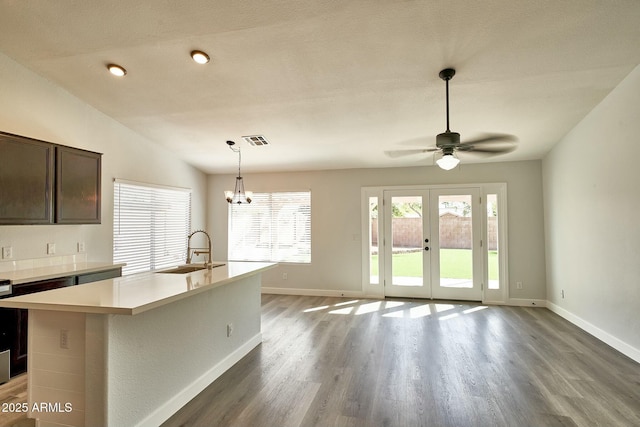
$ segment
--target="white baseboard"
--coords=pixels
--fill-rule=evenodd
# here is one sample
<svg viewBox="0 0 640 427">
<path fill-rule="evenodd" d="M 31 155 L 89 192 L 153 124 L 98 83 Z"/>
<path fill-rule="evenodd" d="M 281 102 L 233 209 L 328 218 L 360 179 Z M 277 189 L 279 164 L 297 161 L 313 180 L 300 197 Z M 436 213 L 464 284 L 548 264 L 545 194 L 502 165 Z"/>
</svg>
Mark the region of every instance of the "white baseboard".
<svg viewBox="0 0 640 427">
<path fill-rule="evenodd" d="M 364 296 L 363 292 L 359 291 L 328 290 L 324 289 L 311 289 L 289 288 L 263 287 L 261 289 L 263 294 L 293 295 L 304 296 L 318 296 L 335 297 L 358 298 L 363 298 Z"/>
<path fill-rule="evenodd" d="M 361 291 L 351 291 L 337 290 L 317 289 L 283 288 L 264 286 L 261 289 L 262 294 L 292 295 L 301 296 L 317 296 L 334 297 L 357 298 L 384 299 L 384 296 L 378 295 L 366 295 Z M 508 300 L 506 305 L 534 307 L 546 307 L 547 300 L 537 299 L 517 299 L 513 298 Z M 504 302 L 498 302 L 486 301 L 487 304 L 505 305 Z"/>
<path fill-rule="evenodd" d="M 547 301 L 540 299 L 528 299 L 510 298 L 507 303 L 507 305 L 515 306 L 530 307 L 539 307 L 543 308 L 547 306 Z"/>
<path fill-rule="evenodd" d="M 634 347 L 587 321 L 559 306 L 547 300 L 547 308 L 607 344 L 635 361 L 640 363 L 640 350 Z"/>
<path fill-rule="evenodd" d="M 225 358 L 215 365 L 192 383 L 139 423 L 137 426 L 147 426 L 152 427 L 159 426 L 184 406 L 208 386 L 256 347 L 262 343 L 262 334 L 258 333 Z"/>
</svg>

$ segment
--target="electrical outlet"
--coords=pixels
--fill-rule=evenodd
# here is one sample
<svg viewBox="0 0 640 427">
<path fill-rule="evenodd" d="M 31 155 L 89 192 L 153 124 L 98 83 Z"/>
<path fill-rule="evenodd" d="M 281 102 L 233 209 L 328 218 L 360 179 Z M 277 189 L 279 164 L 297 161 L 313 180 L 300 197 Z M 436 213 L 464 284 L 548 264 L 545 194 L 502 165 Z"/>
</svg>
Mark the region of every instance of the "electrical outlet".
<svg viewBox="0 0 640 427">
<path fill-rule="evenodd" d="M 282 278 L 283 280 L 287 280 L 288 279 L 288 275 L 286 272 L 282 274 Z"/>
<path fill-rule="evenodd" d="M 523 289 L 523 282 L 518 281 L 517 283 L 516 281 L 516 289 Z"/>
<path fill-rule="evenodd" d="M 84 253 L 85 251 L 85 243 L 83 242 L 78 242 L 77 245 L 77 252 L 80 253 Z"/>
<path fill-rule="evenodd" d="M 47 254 L 51 255 L 56 253 L 56 247 L 55 243 L 47 243 Z"/>
<path fill-rule="evenodd" d="M 61 329 L 60 332 L 60 348 L 63 349 L 69 349 L 69 338 L 68 333 L 69 331 L 65 329 Z"/>
<path fill-rule="evenodd" d="M 7 247 L 3 247 L 2 250 L 2 259 L 10 259 L 13 257 L 13 253 L 11 245 Z"/>
<path fill-rule="evenodd" d="M 228 324 L 227 325 L 227 337 L 230 337 L 233 333 L 233 325 L 234 324 L 230 323 Z"/>
</svg>

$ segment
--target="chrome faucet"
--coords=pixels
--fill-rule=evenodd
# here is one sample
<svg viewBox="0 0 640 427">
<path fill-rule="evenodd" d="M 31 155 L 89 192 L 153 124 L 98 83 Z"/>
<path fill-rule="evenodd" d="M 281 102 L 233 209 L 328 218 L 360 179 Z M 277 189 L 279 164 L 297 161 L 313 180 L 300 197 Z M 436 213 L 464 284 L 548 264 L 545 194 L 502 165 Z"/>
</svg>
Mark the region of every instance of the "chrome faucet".
<svg viewBox="0 0 640 427">
<path fill-rule="evenodd" d="M 208 259 L 204 264 L 206 268 L 211 268 L 212 264 L 212 246 L 211 239 L 209 235 L 206 231 L 202 230 L 197 230 L 192 232 L 188 236 L 188 242 L 187 253 L 186 264 L 191 264 L 192 256 L 195 255 L 208 254 Z M 208 248 L 192 248 L 190 242 L 193 235 L 198 233 L 202 233 L 206 235 L 208 243 Z"/>
</svg>

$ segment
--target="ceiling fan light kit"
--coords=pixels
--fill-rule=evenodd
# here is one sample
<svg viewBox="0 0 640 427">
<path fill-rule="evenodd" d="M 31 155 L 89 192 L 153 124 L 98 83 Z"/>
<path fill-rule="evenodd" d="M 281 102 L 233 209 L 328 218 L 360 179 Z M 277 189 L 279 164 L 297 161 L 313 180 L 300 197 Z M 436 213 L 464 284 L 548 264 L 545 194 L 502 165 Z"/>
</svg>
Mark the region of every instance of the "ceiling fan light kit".
<svg viewBox="0 0 640 427">
<path fill-rule="evenodd" d="M 444 154 L 443 157 L 437 160 L 436 163 L 439 167 L 445 170 L 450 170 L 454 168 L 459 164 L 460 160 L 457 158 L 452 154 Z"/>
</svg>

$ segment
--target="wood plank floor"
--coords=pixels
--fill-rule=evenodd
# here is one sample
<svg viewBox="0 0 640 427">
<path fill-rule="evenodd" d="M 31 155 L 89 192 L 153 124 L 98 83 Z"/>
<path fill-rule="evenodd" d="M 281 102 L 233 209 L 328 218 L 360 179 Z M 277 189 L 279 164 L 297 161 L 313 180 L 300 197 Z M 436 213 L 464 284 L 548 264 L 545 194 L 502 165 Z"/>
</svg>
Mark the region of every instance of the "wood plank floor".
<svg viewBox="0 0 640 427">
<path fill-rule="evenodd" d="M 27 419 L 25 412 L 15 412 L 15 404 L 19 405 L 27 402 L 27 374 L 23 374 L 13 378 L 7 383 L 0 385 L 0 426 L 7 427 L 30 427 L 35 425 L 34 419 Z"/>
<path fill-rule="evenodd" d="M 183 426 L 575 426 L 640 426 L 640 365 L 546 309 L 410 300 L 353 300 L 336 298 L 263 295 L 263 343 L 222 376 L 165 423 L 164 427 Z M 26 376 L 0 387 L 0 402 L 26 401 Z M 0 426 L 22 425 L 29 420 L 0 412 Z"/>
<path fill-rule="evenodd" d="M 640 365 L 546 309 L 408 300 L 351 300 L 334 298 L 263 295 L 263 343 L 166 422 L 164 426 L 555 426 L 640 426 Z"/>
</svg>

